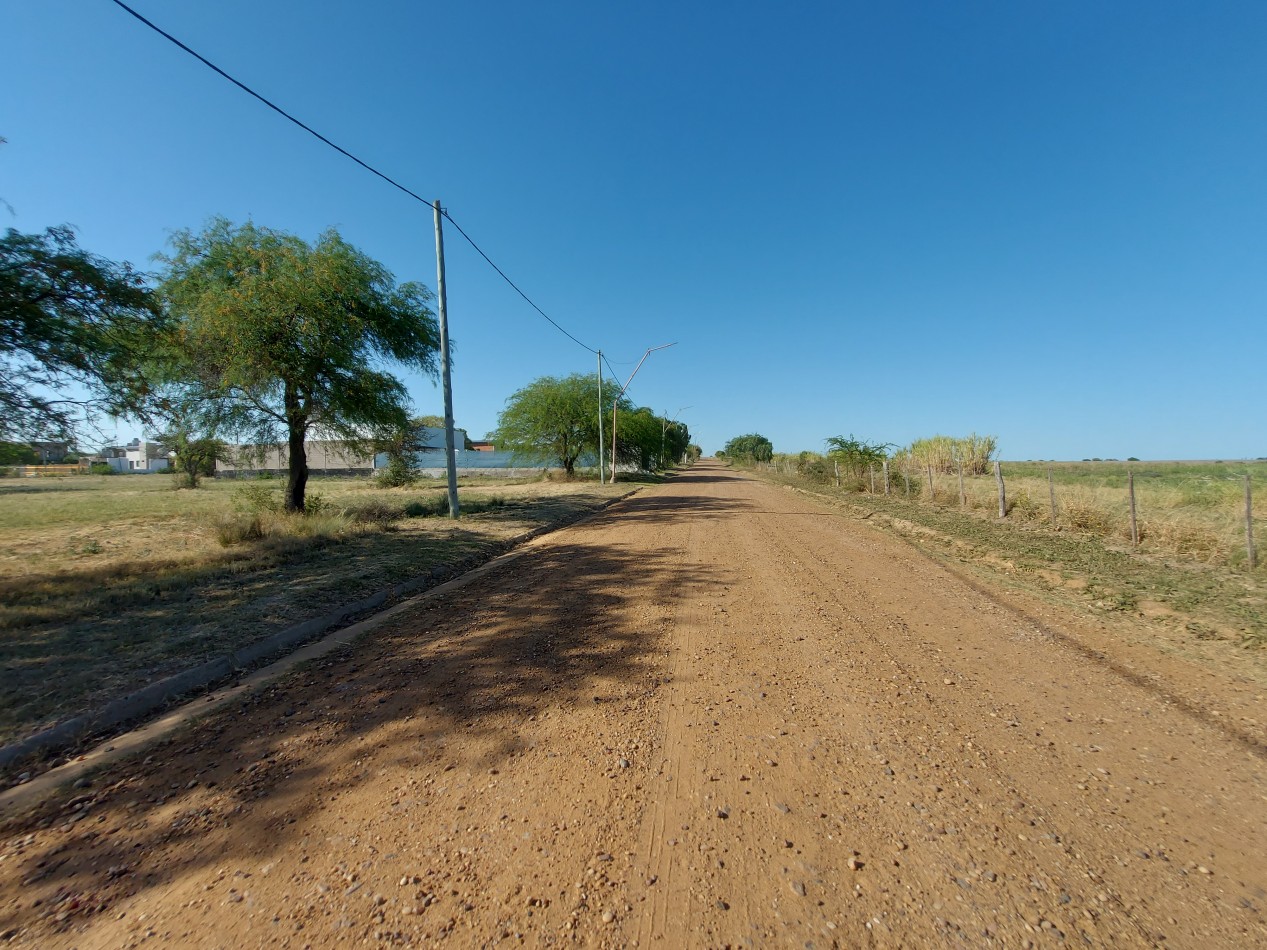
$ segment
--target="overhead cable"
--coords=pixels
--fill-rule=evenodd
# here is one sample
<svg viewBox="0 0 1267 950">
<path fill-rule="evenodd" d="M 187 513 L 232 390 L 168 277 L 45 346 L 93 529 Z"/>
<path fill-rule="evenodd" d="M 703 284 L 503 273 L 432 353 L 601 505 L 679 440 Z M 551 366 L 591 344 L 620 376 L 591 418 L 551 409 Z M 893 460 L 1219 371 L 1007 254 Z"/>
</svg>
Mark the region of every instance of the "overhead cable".
<svg viewBox="0 0 1267 950">
<path fill-rule="evenodd" d="M 431 202 L 332 141 L 225 71 L 125 3 L 120 0 L 110 0 L 145 25 L 263 104 L 338 152 L 418 202 L 431 206 Z M 458 224 L 444 208 L 441 213 L 488 264 L 537 312 L 567 337 L 591 353 L 599 352 L 583 343 L 560 325 L 525 294 L 489 257 Z"/>
</svg>

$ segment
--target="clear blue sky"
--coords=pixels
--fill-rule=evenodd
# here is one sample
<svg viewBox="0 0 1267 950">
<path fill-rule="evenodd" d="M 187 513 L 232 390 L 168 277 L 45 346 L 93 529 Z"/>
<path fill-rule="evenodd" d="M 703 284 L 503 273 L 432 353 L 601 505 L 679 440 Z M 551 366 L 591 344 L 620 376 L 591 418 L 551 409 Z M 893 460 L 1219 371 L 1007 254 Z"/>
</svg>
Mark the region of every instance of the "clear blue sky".
<svg viewBox="0 0 1267 950">
<path fill-rule="evenodd" d="M 461 3 L 133 0 L 139 11 L 317 129 L 428 198 L 434 197 L 549 314 L 628 373 L 647 346 L 680 344 L 649 359 L 629 391 L 635 402 L 682 417 L 708 453 L 745 431 L 766 434 L 780 451 L 821 448 L 824 437 L 843 433 L 895 444 L 934 434 L 995 433 L 1005 458 L 1234 458 L 1267 453 L 1267 2 L 865 3 Z M 12 1 L 0 6 L 5 96 L 0 102 L 0 195 L 15 208 L 7 225 L 26 231 L 71 222 L 87 249 L 148 267 L 169 233 L 219 214 L 313 237 L 330 225 L 404 279 L 435 283 L 431 213 L 292 126 L 105 0 Z M 446 237 L 457 422 L 478 436 L 493 426 L 507 396 L 539 375 L 593 371 L 595 359 L 536 315 L 451 231 Z M 417 412 L 440 412 L 439 387 L 412 379 Z"/>
</svg>

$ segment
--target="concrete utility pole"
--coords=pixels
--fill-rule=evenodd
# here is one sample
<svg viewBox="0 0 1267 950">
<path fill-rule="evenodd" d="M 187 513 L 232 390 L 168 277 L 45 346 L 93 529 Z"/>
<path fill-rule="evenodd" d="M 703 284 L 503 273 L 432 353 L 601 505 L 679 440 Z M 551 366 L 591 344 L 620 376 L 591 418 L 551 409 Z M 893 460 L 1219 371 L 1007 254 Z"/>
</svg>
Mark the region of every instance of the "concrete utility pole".
<svg viewBox="0 0 1267 950">
<path fill-rule="evenodd" d="M 611 483 L 614 484 L 616 480 L 617 454 L 617 405 L 646 359 L 652 352 L 673 346 L 677 342 L 649 348 L 643 355 L 635 369 L 617 395 L 613 407 L 613 428 L 611 452 Z"/>
<path fill-rule="evenodd" d="M 450 365 L 442 221 L 441 202 L 437 199 L 433 203 L 437 262 L 437 293 L 440 336 L 442 385 L 443 389 L 446 460 L 448 488 L 449 515 L 452 520 L 459 518 L 455 449 L 455 442 Z"/>
<path fill-rule="evenodd" d="M 603 397 L 602 353 L 598 350 L 597 354 L 598 376 L 598 423 L 599 445 L 598 460 L 599 464 L 600 486 L 605 482 L 604 461 L 604 420 L 602 419 Z"/>
</svg>

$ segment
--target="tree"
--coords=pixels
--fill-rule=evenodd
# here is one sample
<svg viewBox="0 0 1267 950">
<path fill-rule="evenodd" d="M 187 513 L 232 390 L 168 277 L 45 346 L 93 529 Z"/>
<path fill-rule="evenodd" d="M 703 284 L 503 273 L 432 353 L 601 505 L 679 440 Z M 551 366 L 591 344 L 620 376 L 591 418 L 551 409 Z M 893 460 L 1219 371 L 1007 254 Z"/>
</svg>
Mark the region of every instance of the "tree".
<svg viewBox="0 0 1267 950">
<path fill-rule="evenodd" d="M 622 463 L 635 466 L 639 471 L 652 471 L 656 469 L 662 446 L 662 421 L 649 408 L 641 407 L 628 410 L 621 405 L 618 430 L 617 458 Z"/>
<path fill-rule="evenodd" d="M 583 453 L 598 452 L 598 380 L 596 374 L 574 374 L 566 377 L 541 377 L 508 398 L 506 409 L 500 414 L 497 428 L 488 435 L 497 445 L 523 456 L 547 462 L 557 462 L 571 477 L 578 459 Z M 606 386 L 603 393 L 604 424 L 609 427 L 616 390 L 614 386 Z M 630 406 L 622 398 L 619 409 L 623 419 Z"/>
<path fill-rule="evenodd" d="M 34 465 L 40 462 L 39 456 L 28 444 L 5 441 L 0 441 L 0 466 L 27 465 Z"/>
<path fill-rule="evenodd" d="M 893 448 L 891 444 L 871 443 L 855 438 L 852 434 L 847 437 L 841 436 L 830 437 L 824 441 L 828 448 L 828 455 L 848 476 L 860 480 L 869 473 L 872 466 L 880 465 L 887 459 L 889 450 Z"/>
<path fill-rule="evenodd" d="M 314 431 L 366 445 L 407 425 L 407 395 L 403 383 L 377 366 L 385 359 L 435 376 L 439 336 L 427 288 L 415 283 L 398 284 L 387 270 L 329 230 L 311 245 L 296 236 L 247 223 L 238 227 L 217 217 L 199 234 L 186 230 L 174 234 L 160 291 L 174 321 L 157 358 L 168 386 L 165 396 L 178 417 L 197 420 L 204 431 L 244 432 L 260 443 L 285 439 L 290 450 L 284 508 L 302 513 L 308 476 L 305 442 Z"/>
<path fill-rule="evenodd" d="M 230 460 L 231 456 L 228 445 L 222 440 L 211 436 L 196 437 L 189 429 L 177 428 L 153 440 L 175 453 L 174 468 L 183 478 L 183 487 L 197 488 L 202 477 L 215 475 L 217 462 Z"/>
<path fill-rule="evenodd" d="M 10 228 L 0 240 L 0 438 L 72 440 L 83 425 L 99 414 L 145 416 L 149 386 L 140 366 L 161 320 L 158 302 L 142 276 L 126 263 L 116 263 L 81 250 L 70 227 L 53 227 L 40 234 L 22 234 Z"/>
<path fill-rule="evenodd" d="M 773 456 L 773 446 L 769 439 L 759 434 L 748 434 L 733 438 L 727 442 L 724 448 L 725 457 L 736 460 L 750 462 L 768 462 Z"/>
</svg>

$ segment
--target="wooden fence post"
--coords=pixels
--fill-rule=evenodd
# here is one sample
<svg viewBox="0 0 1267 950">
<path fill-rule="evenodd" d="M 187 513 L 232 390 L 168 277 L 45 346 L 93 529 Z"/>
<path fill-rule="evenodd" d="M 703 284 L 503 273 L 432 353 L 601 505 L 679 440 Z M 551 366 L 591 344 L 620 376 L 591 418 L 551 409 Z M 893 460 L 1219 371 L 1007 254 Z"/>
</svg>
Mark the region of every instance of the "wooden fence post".
<svg viewBox="0 0 1267 950">
<path fill-rule="evenodd" d="M 840 476 L 838 462 L 837 460 L 833 460 L 833 464 L 835 479 L 835 486 L 838 490 L 840 487 Z"/>
<path fill-rule="evenodd" d="M 903 475 L 905 487 L 905 495 L 909 498 L 910 492 L 910 483 L 909 470 L 904 467 L 903 471 Z"/>
<path fill-rule="evenodd" d="M 1130 520 L 1131 538 L 1133 546 L 1137 546 L 1139 541 L 1137 520 L 1136 503 L 1132 471 L 1128 471 L 1127 475 L 1128 491 L 1130 511 Z"/>
<path fill-rule="evenodd" d="M 1051 512 L 1051 521 L 1053 528 L 1057 528 L 1057 506 L 1053 475 L 1052 470 L 1048 469 L 1047 473 Z"/>
<path fill-rule="evenodd" d="M 929 488 L 929 500 L 930 504 L 935 502 L 935 489 L 933 479 L 933 473 L 931 463 L 926 466 Z"/>
<path fill-rule="evenodd" d="M 874 495 L 875 493 L 875 469 L 873 464 L 869 466 L 870 488 L 870 493 Z"/>
<path fill-rule="evenodd" d="M 1250 570 L 1256 568 L 1256 552 L 1253 537 L 1253 521 L 1251 476 L 1247 473 L 1244 479 L 1245 501 L 1246 533 L 1247 556 Z"/>
<path fill-rule="evenodd" d="M 887 497 L 890 493 L 889 464 L 886 458 L 882 463 L 884 488 L 884 493 Z"/>
<path fill-rule="evenodd" d="M 966 507 L 967 503 L 964 481 L 963 468 L 963 460 L 961 456 L 957 461 L 958 463 L 958 482 L 960 507 Z"/>
<path fill-rule="evenodd" d="M 1001 470 L 999 461 L 994 461 L 994 473 L 997 483 L 999 507 L 999 518 L 1005 518 L 1007 514 L 1005 485 Z"/>
</svg>

